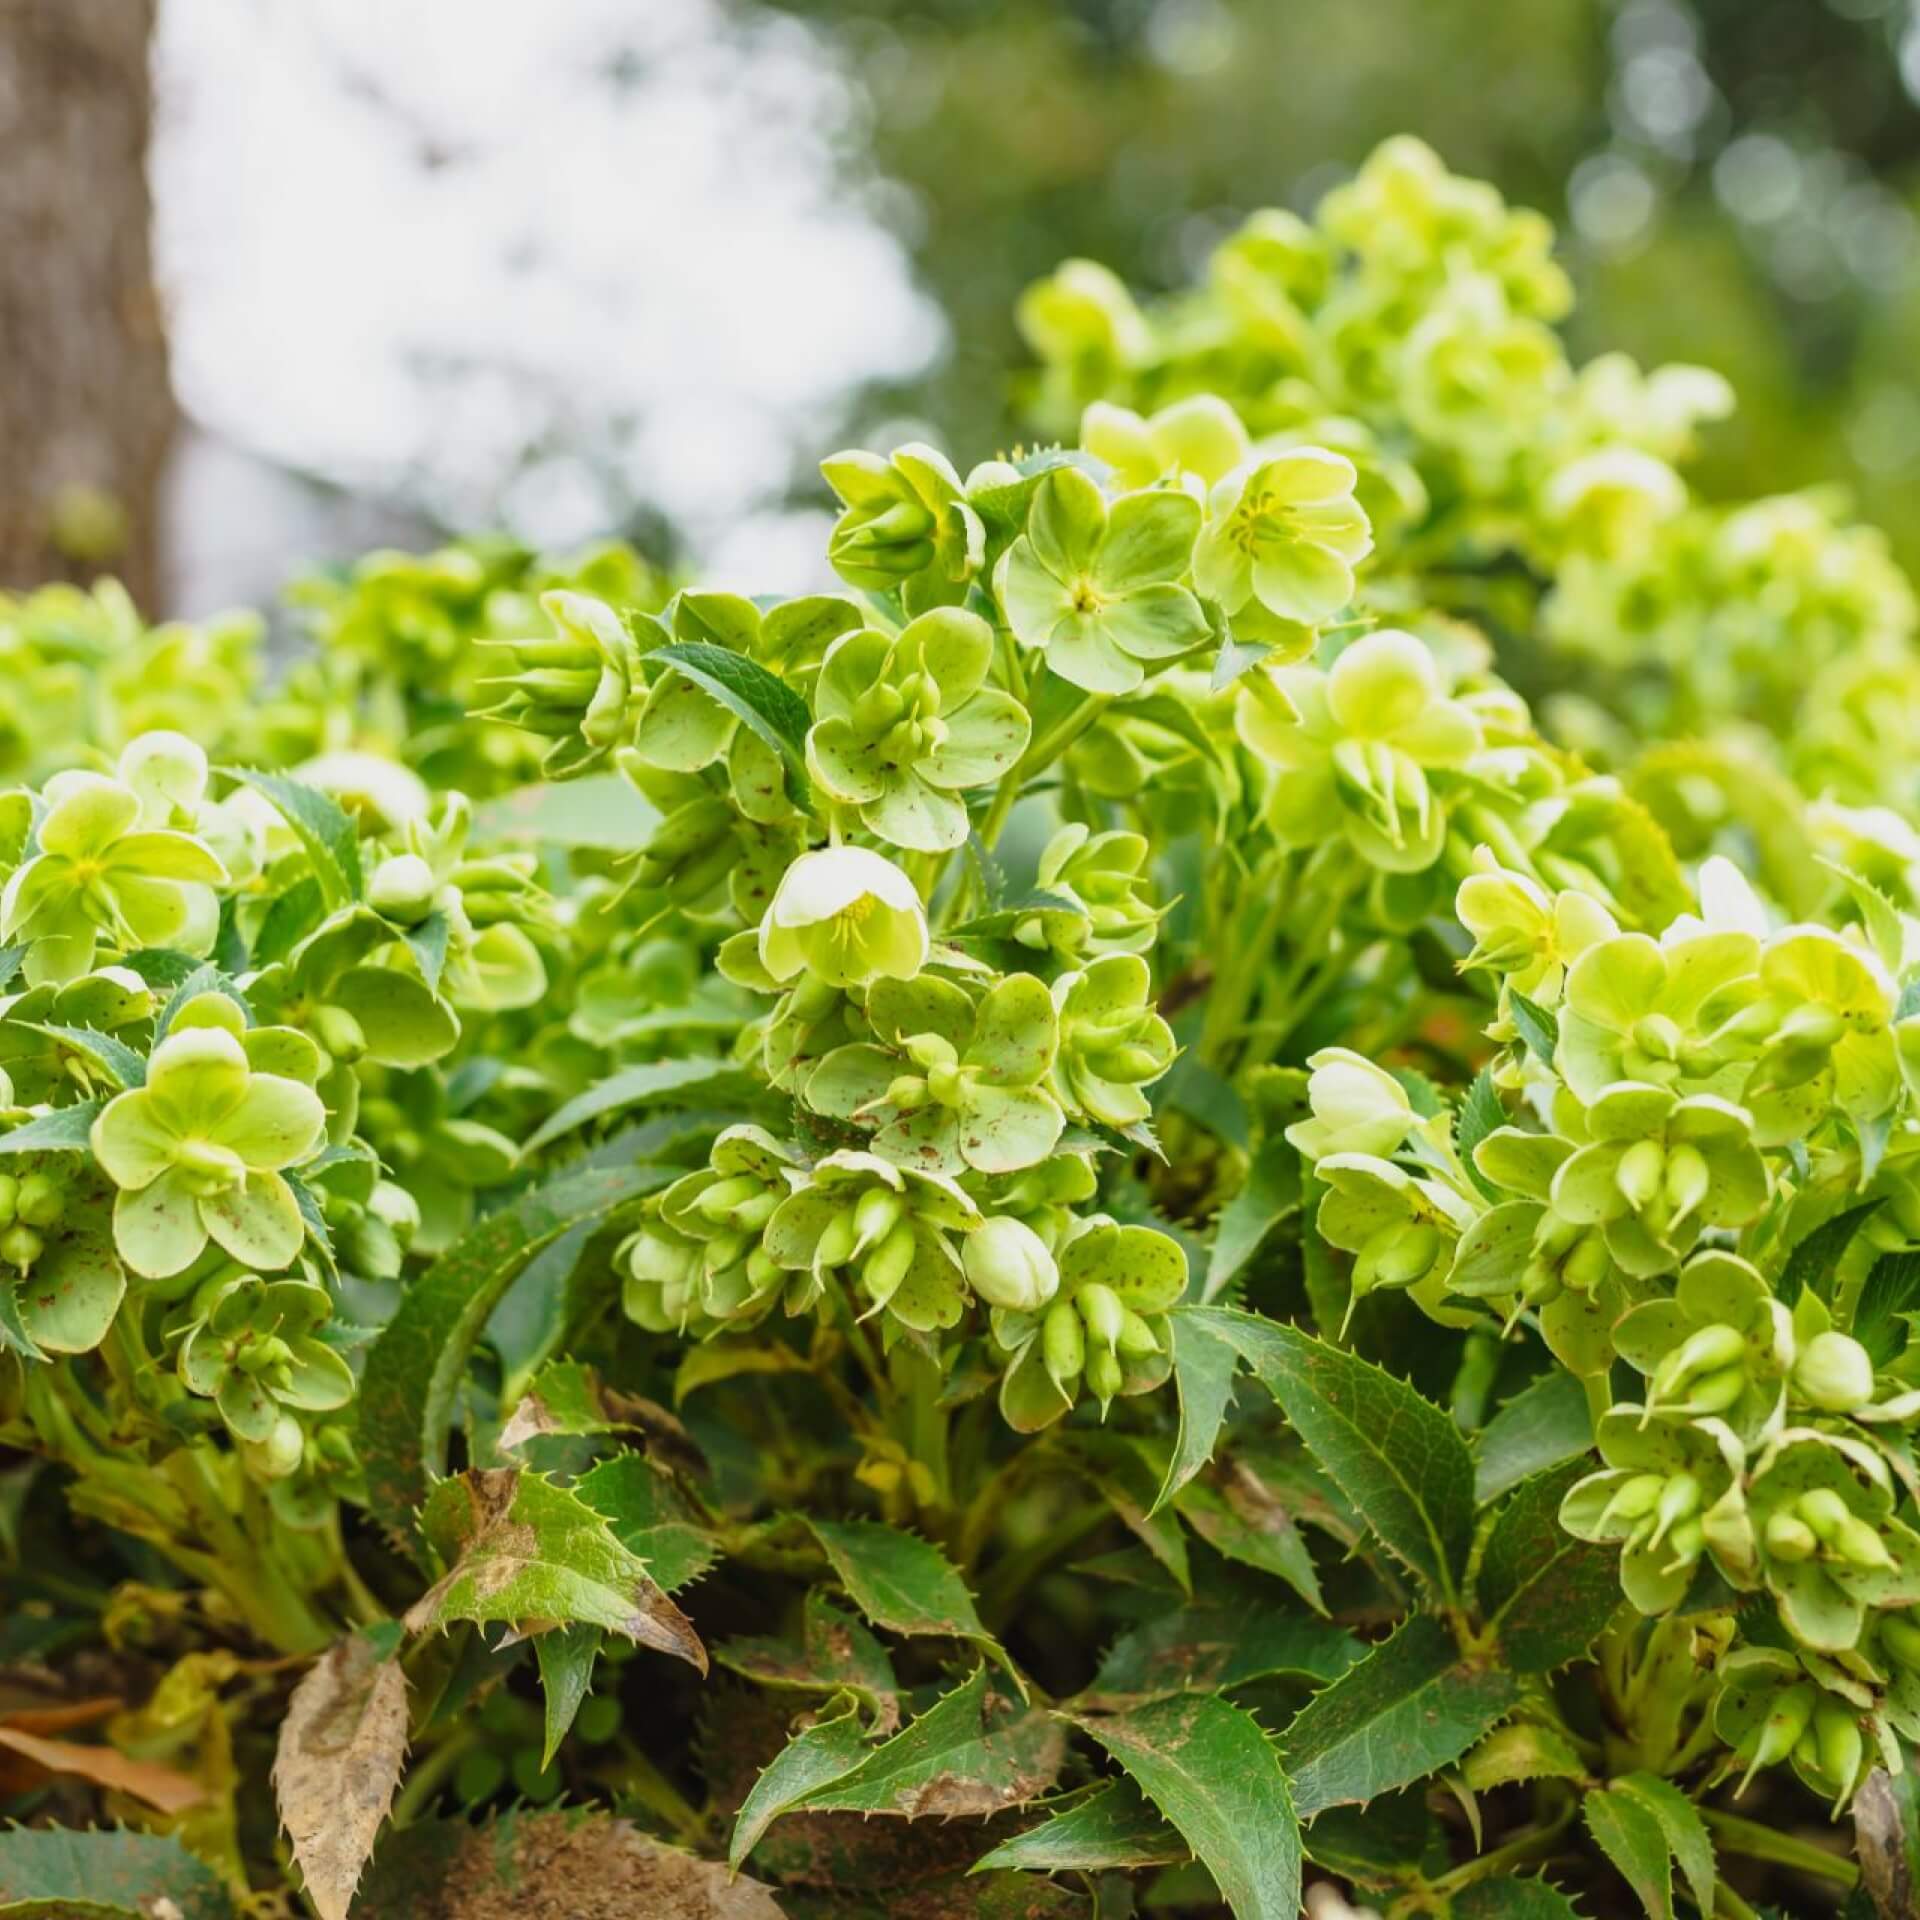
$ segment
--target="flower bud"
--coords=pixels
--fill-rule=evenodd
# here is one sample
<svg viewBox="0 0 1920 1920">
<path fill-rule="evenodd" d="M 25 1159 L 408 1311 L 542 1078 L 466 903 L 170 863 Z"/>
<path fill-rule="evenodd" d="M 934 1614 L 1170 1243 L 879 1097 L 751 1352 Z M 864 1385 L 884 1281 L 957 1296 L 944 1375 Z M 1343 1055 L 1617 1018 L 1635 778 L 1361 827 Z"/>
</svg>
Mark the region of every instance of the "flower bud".
<svg viewBox="0 0 1920 1920">
<path fill-rule="evenodd" d="M 886 1187 L 875 1187 L 862 1194 L 852 1209 L 851 1218 L 852 1243 L 847 1252 L 873 1246 L 890 1233 L 904 1216 L 905 1203 L 899 1194 Z M 849 1255 L 842 1254 L 836 1258 L 823 1260 L 823 1264 L 838 1265 Z"/>
<path fill-rule="evenodd" d="M 19 1181 L 15 1205 L 16 1218 L 32 1228 L 50 1228 L 59 1224 L 65 1212 L 65 1196 L 60 1186 L 46 1174 L 37 1172 L 26 1176 Z"/>
<path fill-rule="evenodd" d="M 855 1211 L 842 1211 L 828 1223 L 816 1245 L 814 1263 L 817 1268 L 831 1269 L 844 1265 L 853 1255 L 860 1238 L 857 1232 Z"/>
<path fill-rule="evenodd" d="M 876 1306 L 883 1306 L 897 1290 L 911 1268 L 916 1255 L 917 1245 L 911 1221 L 902 1219 L 866 1257 L 861 1269 L 861 1286 Z"/>
<path fill-rule="evenodd" d="M 1596 1234 L 1586 1234 L 1574 1247 L 1563 1263 L 1560 1276 L 1565 1285 L 1583 1293 L 1590 1293 L 1608 1278 L 1613 1264 L 1603 1238 Z"/>
<path fill-rule="evenodd" d="M 12 1174 L 0 1174 L 0 1228 L 11 1226 L 16 1218 L 20 1181 Z"/>
<path fill-rule="evenodd" d="M 313 1007 L 310 1017 L 314 1037 L 335 1062 L 350 1065 L 362 1058 L 368 1049 L 364 1032 L 355 1016 L 343 1008 L 326 1004 Z"/>
<path fill-rule="evenodd" d="M 1682 1142 L 1668 1152 L 1664 1182 L 1664 1197 L 1672 1219 L 1677 1222 L 1686 1218 L 1705 1200 L 1709 1189 L 1710 1177 L 1707 1163 L 1699 1148 Z"/>
<path fill-rule="evenodd" d="M 1697 1478 L 1692 1473 L 1682 1472 L 1669 1477 L 1655 1507 L 1656 1525 L 1649 1541 L 1650 1546 L 1657 1546 L 1672 1527 L 1697 1512 L 1702 1502 L 1703 1490 Z"/>
<path fill-rule="evenodd" d="M 1099 1350 L 1088 1353 L 1085 1374 L 1087 1386 L 1102 1403 L 1103 1408 L 1120 1392 L 1124 1383 L 1124 1371 L 1116 1354 L 1109 1350 Z"/>
<path fill-rule="evenodd" d="M 1158 1338 L 1149 1322 L 1131 1309 L 1124 1309 L 1121 1331 L 1116 1344 L 1117 1353 L 1131 1359 L 1144 1359 L 1157 1355 L 1162 1351 Z"/>
<path fill-rule="evenodd" d="M 1836 1544 L 1841 1529 L 1852 1517 L 1851 1511 L 1840 1494 L 1829 1488 L 1815 1488 L 1800 1496 L 1797 1504 L 1800 1515 L 1823 1543 Z"/>
<path fill-rule="evenodd" d="M 1855 1714 L 1832 1699 L 1821 1701 L 1815 1713 L 1813 1722 L 1821 1775 L 1833 1784 L 1842 1798 L 1850 1790 L 1859 1773 L 1865 1750 L 1862 1732 Z"/>
<path fill-rule="evenodd" d="M 1793 1369 L 1793 1385 L 1798 1394 L 1812 1405 L 1826 1412 L 1848 1413 L 1871 1402 L 1874 1389 L 1874 1369 L 1870 1356 L 1856 1339 L 1835 1329 L 1816 1334 L 1799 1353 Z"/>
<path fill-rule="evenodd" d="M 1783 1562 L 1796 1563 L 1810 1558 L 1817 1551 L 1819 1542 L 1808 1524 L 1792 1512 L 1782 1509 L 1770 1515 L 1763 1530 L 1764 1543 L 1769 1557 Z"/>
<path fill-rule="evenodd" d="M 1122 1327 L 1125 1309 L 1113 1289 L 1097 1281 L 1081 1287 L 1075 1302 L 1092 1346 L 1109 1352 L 1116 1346 Z"/>
<path fill-rule="evenodd" d="M 1880 1645 L 1893 1661 L 1911 1671 L 1920 1671 L 1920 1624 L 1909 1618 L 1896 1615 L 1883 1616 L 1880 1622 Z"/>
<path fill-rule="evenodd" d="M 1791 1687 L 1779 1695 L 1757 1732 L 1738 1791 L 1743 1792 L 1755 1773 L 1788 1757 L 1809 1727 L 1817 1698 L 1816 1690 L 1811 1683 L 1802 1682 Z"/>
<path fill-rule="evenodd" d="M 1735 1328 L 1721 1322 L 1697 1330 L 1663 1359 L 1655 1370 L 1653 1382 L 1655 1395 L 1663 1397 L 1676 1393 L 1705 1374 L 1718 1372 L 1743 1361 L 1747 1350 L 1745 1337 Z"/>
<path fill-rule="evenodd" d="M 1653 1472 L 1633 1476 L 1619 1487 L 1603 1510 L 1600 1521 L 1601 1529 L 1609 1531 L 1624 1525 L 1629 1526 L 1645 1518 L 1653 1512 L 1665 1485 L 1664 1477 Z"/>
<path fill-rule="evenodd" d="M 962 1241 L 963 1264 L 971 1289 L 991 1306 L 1019 1312 L 1037 1312 L 1058 1290 L 1058 1270 L 1051 1253 L 1030 1227 L 1010 1215 L 992 1216 Z"/>
<path fill-rule="evenodd" d="M 376 912 L 391 920 L 410 925 L 422 920 L 431 911 L 436 890 L 435 875 L 425 859 L 415 854 L 402 854 L 382 861 L 370 878 L 367 888 L 367 902 Z"/>
<path fill-rule="evenodd" d="M 1851 1565 L 1862 1570 L 1883 1571 L 1892 1567 L 1894 1563 L 1890 1552 L 1877 1531 L 1869 1523 L 1850 1515 L 1839 1528 L 1832 1544 L 1839 1557 Z"/>
<path fill-rule="evenodd" d="M 1639 1140 L 1628 1147 L 1622 1155 L 1615 1177 L 1618 1190 L 1636 1212 L 1644 1211 L 1662 1190 L 1666 1158 L 1664 1146 L 1656 1140 Z"/>
<path fill-rule="evenodd" d="M 35 1263 L 43 1253 L 45 1244 L 41 1235 L 23 1223 L 17 1222 L 0 1233 L 0 1260 L 24 1271 Z"/>
</svg>

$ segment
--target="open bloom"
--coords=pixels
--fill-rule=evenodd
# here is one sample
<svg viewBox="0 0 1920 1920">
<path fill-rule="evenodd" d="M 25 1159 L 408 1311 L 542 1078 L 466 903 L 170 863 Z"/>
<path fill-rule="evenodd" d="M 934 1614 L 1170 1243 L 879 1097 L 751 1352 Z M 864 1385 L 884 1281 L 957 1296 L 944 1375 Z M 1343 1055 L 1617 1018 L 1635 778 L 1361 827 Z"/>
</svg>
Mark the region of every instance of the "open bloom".
<svg viewBox="0 0 1920 1920">
<path fill-rule="evenodd" d="M 876 852 L 844 845 L 802 854 L 786 871 L 761 923 L 759 942 L 761 963 L 775 980 L 785 982 L 806 969 L 826 984 L 839 987 L 864 985 L 879 977 L 911 978 L 928 958 L 929 938 L 924 910 L 914 885 L 902 871 Z"/>
<path fill-rule="evenodd" d="M 183 1271 L 205 1250 L 209 1237 L 248 1267 L 269 1271 L 288 1265 L 298 1253 L 306 1230 L 295 1195 L 280 1171 L 312 1154 L 325 1133 L 325 1109 L 313 1088 L 274 1072 L 255 1071 L 242 1038 L 239 1007 L 222 995 L 208 994 L 189 1002 L 151 1057 L 146 1085 L 118 1094 L 94 1121 L 91 1142 L 95 1158 L 120 1190 L 114 1209 L 114 1238 L 123 1259 L 138 1274 L 161 1278 Z M 282 1030 L 256 1029 L 252 1035 L 271 1039 Z"/>
<path fill-rule="evenodd" d="M 1209 521 L 1193 552 L 1194 576 L 1199 590 L 1234 615 L 1253 601 L 1280 619 L 1312 625 L 1325 621 L 1347 604 L 1354 590 L 1354 566 L 1372 550 L 1371 528 L 1353 493 L 1359 476 L 1351 460 L 1324 448 L 1301 445 L 1226 477 L 1214 487 L 1209 503 Z"/>
</svg>

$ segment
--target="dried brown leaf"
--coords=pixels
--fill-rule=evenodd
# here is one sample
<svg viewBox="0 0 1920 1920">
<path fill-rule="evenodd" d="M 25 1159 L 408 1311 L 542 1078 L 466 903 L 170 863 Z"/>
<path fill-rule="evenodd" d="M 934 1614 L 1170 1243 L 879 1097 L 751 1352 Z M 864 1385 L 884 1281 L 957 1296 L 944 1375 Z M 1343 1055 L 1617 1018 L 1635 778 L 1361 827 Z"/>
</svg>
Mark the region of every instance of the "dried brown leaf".
<svg viewBox="0 0 1920 1920">
<path fill-rule="evenodd" d="M 85 1744 L 43 1737 L 14 1726 L 0 1726 L 0 1747 L 30 1763 L 35 1770 L 80 1777 L 99 1787 L 128 1794 L 165 1813 L 176 1814 L 198 1804 L 207 1796 L 199 1781 L 161 1764 L 132 1759 L 110 1746 Z"/>
<path fill-rule="evenodd" d="M 408 1741 L 406 1681 L 397 1659 L 379 1660 L 365 1640 L 356 1635 L 336 1643 L 294 1688 L 280 1733 L 272 1775 L 279 1813 L 320 1920 L 344 1920 L 378 1831 L 389 1810 L 403 1767 Z"/>
</svg>

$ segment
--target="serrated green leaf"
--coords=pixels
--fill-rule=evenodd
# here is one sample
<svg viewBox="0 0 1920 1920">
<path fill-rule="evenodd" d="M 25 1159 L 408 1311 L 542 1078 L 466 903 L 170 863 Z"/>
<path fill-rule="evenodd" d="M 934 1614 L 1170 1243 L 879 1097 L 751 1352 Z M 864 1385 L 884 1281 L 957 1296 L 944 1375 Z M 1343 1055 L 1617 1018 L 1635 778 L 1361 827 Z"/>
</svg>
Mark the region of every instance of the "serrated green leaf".
<svg viewBox="0 0 1920 1920">
<path fill-rule="evenodd" d="M 443 1472 L 454 1402 L 474 1348 L 498 1300 L 539 1251 L 581 1224 L 602 1218 L 614 1208 L 666 1183 L 672 1174 L 650 1167 L 578 1171 L 533 1189 L 476 1223 L 406 1290 L 392 1319 L 369 1348 L 358 1403 L 358 1442 L 366 1468 L 369 1508 L 395 1539 L 406 1543 L 414 1537 L 415 1516 L 433 1477 Z"/>
<path fill-rule="evenodd" d="M 782 759 L 790 799 L 804 810 L 812 800 L 805 763 L 805 741 L 812 720 L 804 699 L 791 686 L 749 656 L 705 642 L 679 641 L 652 650 L 646 658 L 672 666 L 731 712 Z"/>
<path fill-rule="evenodd" d="M 867 1737 L 857 1700 L 849 1693 L 831 1702 L 776 1755 L 751 1787 L 735 1820 L 728 1853 L 730 1867 L 737 1871 L 775 1819 L 799 1804 L 811 1792 L 853 1772 L 867 1751 Z"/>
<path fill-rule="evenodd" d="M 1387 1891 L 1404 1885 L 1445 1855 L 1445 1836 L 1429 1807 L 1426 1787 L 1417 1786 L 1382 1797 L 1363 1808 L 1349 1806 L 1324 1809 L 1303 1833 L 1307 1856 L 1313 1863 L 1371 1890 Z"/>
<path fill-rule="evenodd" d="M 405 931 L 404 938 L 413 955 L 425 985 L 432 991 L 437 991 L 446 960 L 451 936 L 451 923 L 445 911 L 436 910 Z"/>
<path fill-rule="evenodd" d="M 1340 1677 L 1362 1656 L 1363 1648 L 1344 1629 L 1317 1617 L 1273 1606 L 1256 1596 L 1236 1600 L 1200 1602 L 1175 1608 L 1122 1634 L 1109 1648 L 1082 1700 L 1088 1707 L 1188 1691 L 1224 1691 L 1275 1675 L 1301 1676 L 1325 1683 Z"/>
<path fill-rule="evenodd" d="M 1810 1289 L 1822 1302 L 1832 1305 L 1834 1276 L 1842 1258 L 1865 1223 L 1884 1203 L 1876 1198 L 1848 1209 L 1821 1224 L 1797 1243 L 1787 1257 L 1774 1289 L 1778 1300 L 1790 1307 L 1797 1303 L 1803 1291 Z"/>
<path fill-rule="evenodd" d="M 1256 1469 L 1236 1457 L 1220 1462 L 1217 1469 L 1188 1484 L 1176 1498 L 1175 1507 L 1182 1519 L 1218 1554 L 1286 1582 L 1316 1613 L 1326 1611 L 1318 1570 L 1290 1506 L 1269 1487 Z"/>
<path fill-rule="evenodd" d="M 589 1691 L 603 1639 L 603 1628 L 590 1623 L 576 1622 L 537 1635 L 534 1645 L 544 1702 L 542 1769 L 549 1768 Z"/>
<path fill-rule="evenodd" d="M 88 1029 L 28 1021 L 18 1023 L 29 1030 L 41 1033 L 85 1059 L 119 1091 L 145 1085 L 147 1060 L 142 1054 L 113 1036 Z"/>
<path fill-rule="evenodd" d="M 217 1873 L 170 1836 L 116 1830 L 82 1831 L 52 1827 L 29 1829 L 16 1827 L 0 1830 L 0 1915 L 12 1920 L 52 1920 L 65 1914 L 88 1920 L 95 1914 L 149 1915 L 157 1898 L 171 1901 L 184 1920 L 231 1920 L 231 1897 Z"/>
<path fill-rule="evenodd" d="M 1445 1624 L 1433 1615 L 1413 1616 L 1344 1675 L 1313 1696 L 1286 1729 L 1281 1742 L 1300 1818 L 1310 1819 L 1325 1808 L 1346 1804 L 1365 1805 L 1377 1796 L 1408 1785 L 1455 1761 L 1516 1703 L 1519 1688 L 1511 1673 L 1465 1658 Z"/>
<path fill-rule="evenodd" d="M 1004 1668 L 1024 1694 L 1025 1682 L 1000 1644 L 981 1622 L 972 1596 L 960 1576 L 939 1549 L 923 1539 L 878 1522 L 858 1521 L 834 1522 L 809 1516 L 807 1521 L 852 1603 L 875 1625 L 906 1636 L 950 1637 L 971 1642 Z"/>
<path fill-rule="evenodd" d="M 235 978 L 216 965 L 208 962 L 193 964 L 187 972 L 173 972 L 167 982 L 170 987 L 169 997 L 156 1018 L 154 1028 L 155 1045 L 168 1034 L 180 1009 L 192 999 L 205 992 L 223 992 L 239 1005 L 248 1024 L 252 1023 L 251 1007 Z"/>
<path fill-rule="evenodd" d="M 670 1475 L 643 1454 L 626 1452 L 601 1461 L 576 1483 L 577 1494 L 607 1521 L 617 1539 L 645 1562 L 650 1575 L 666 1592 L 673 1593 L 704 1575 L 720 1556 L 720 1541 L 701 1521 Z"/>
<path fill-rule="evenodd" d="M 106 1103 L 96 1099 L 53 1110 L 0 1135 L 0 1154 L 36 1152 L 88 1152 L 91 1124 Z"/>
<path fill-rule="evenodd" d="M 1581 1379 L 1557 1367 L 1536 1380 L 1501 1407 L 1478 1435 L 1474 1444 L 1476 1501 L 1485 1506 L 1530 1476 L 1588 1452 L 1593 1444 L 1591 1411 Z"/>
<path fill-rule="evenodd" d="M 1294 1328 L 1230 1310 L 1198 1309 L 1209 1330 L 1236 1346 L 1334 1483 L 1386 1546 L 1449 1603 L 1457 1598 L 1473 1530 L 1473 1462 L 1449 1415 L 1383 1370 Z"/>
<path fill-rule="evenodd" d="M 224 767 L 220 772 L 260 793 L 278 811 L 300 841 L 330 909 L 362 899 L 364 885 L 357 830 L 351 817 L 330 794 L 285 775 L 255 769 Z"/>
<path fill-rule="evenodd" d="M 1003 1842 L 975 1863 L 972 1872 L 1014 1869 L 1041 1872 L 1130 1870 L 1182 1861 L 1191 1856 L 1179 1833 L 1151 1806 L 1130 1779 L 1121 1778 L 1078 1796 L 1033 1827 Z"/>
<path fill-rule="evenodd" d="M 649 1062 L 624 1069 L 561 1105 L 526 1141 L 523 1150 L 531 1154 L 590 1122 L 651 1104 L 725 1103 L 750 1097 L 762 1090 L 758 1081 L 736 1063 L 719 1057 Z"/>
<path fill-rule="evenodd" d="M 1506 1196 L 1480 1172 L 1473 1159 L 1473 1149 L 1493 1131 L 1506 1123 L 1507 1117 L 1494 1083 L 1490 1066 L 1481 1066 L 1459 1111 L 1455 1132 L 1456 1151 L 1464 1169 L 1477 1190 L 1490 1202 L 1497 1204 Z"/>
<path fill-rule="evenodd" d="M 1513 1024 L 1527 1048 L 1541 1064 L 1551 1067 L 1558 1044 L 1558 1023 L 1555 1015 L 1537 1005 L 1510 985 L 1507 990 L 1508 1005 Z"/>
<path fill-rule="evenodd" d="M 1175 1513 L 1157 1511 L 1156 1492 L 1165 1475 L 1146 1451 L 1149 1444 L 1140 1438 L 1085 1428 L 1059 1434 L 1054 1449 L 1080 1471 L 1122 1522 L 1186 1592 L 1191 1592 L 1192 1580 L 1184 1531 Z"/>
<path fill-rule="evenodd" d="M 435 1486 L 425 1505 L 420 1526 L 427 1541 L 447 1571 L 406 1614 L 412 1632 L 441 1630 L 459 1619 L 526 1630 L 536 1623 L 590 1623 L 685 1660 L 705 1672 L 706 1653 L 690 1624 L 651 1576 L 644 1561 L 621 1543 L 603 1515 L 572 1491 L 530 1472 L 509 1468 L 469 1470 Z"/>
<path fill-rule="evenodd" d="M 1651 1920 L 1674 1920 L 1672 1889 L 1672 1855 L 1661 1823 L 1644 1799 L 1610 1789 L 1586 1795 L 1582 1809 L 1584 1823 L 1597 1845 L 1625 1880 Z"/>
<path fill-rule="evenodd" d="M 1292 1792 L 1272 1742 L 1251 1715 L 1216 1695 L 1192 1694 L 1156 1701 L 1119 1716 L 1078 1718 L 1073 1722 L 1103 1747 L 1177 1831 L 1208 1870 L 1238 1920 L 1296 1920 L 1301 1896 L 1302 1849 Z"/>
<path fill-rule="evenodd" d="M 1502 1661 L 1515 1673 L 1544 1673 L 1585 1653 L 1621 1605 L 1616 1549 L 1576 1539 L 1559 1526 L 1558 1513 L 1566 1492 L 1586 1473 L 1586 1461 L 1577 1459 L 1525 1480 L 1498 1512 L 1483 1553 L 1478 1574 L 1478 1596 L 1483 1615 L 1497 1636 Z"/>
<path fill-rule="evenodd" d="M 1233 1380 L 1239 1364 L 1238 1349 L 1177 1308 L 1167 1316 L 1173 1343 L 1173 1373 L 1179 1408 L 1179 1423 L 1175 1444 L 1150 1512 L 1157 1513 L 1210 1461 L 1232 1397 Z"/>
<path fill-rule="evenodd" d="M 1301 1197 L 1300 1157 L 1297 1149 L 1282 1136 L 1277 1134 L 1264 1142 L 1254 1155 L 1242 1187 L 1221 1211 L 1201 1297 L 1206 1301 L 1217 1300 L 1241 1272 L 1275 1226 L 1299 1209 Z"/>
<path fill-rule="evenodd" d="M 1907 1344 L 1907 1328 L 1902 1316 L 1920 1310 L 1920 1254 L 1910 1250 L 1882 1254 L 1870 1269 L 1854 1307 L 1851 1332 L 1869 1354 L 1877 1368 L 1889 1364 Z"/>
<path fill-rule="evenodd" d="M 1582 1920 L 1572 1902 L 1549 1882 L 1537 1877 L 1514 1876 L 1478 1881 L 1455 1896 L 1450 1905 L 1452 1920 Z"/>
<path fill-rule="evenodd" d="M 1702 1915 L 1713 1913 L 1717 1872 L 1712 1840 L 1705 1823 L 1691 1799 L 1670 1781 L 1648 1771 L 1637 1771 L 1612 1782 L 1613 1790 L 1644 1803 L 1654 1816 Z"/>
<path fill-rule="evenodd" d="M 857 1619 L 835 1606 L 823 1591 L 815 1587 L 806 1594 L 799 1637 L 739 1636 L 719 1644 L 713 1655 L 720 1665 L 762 1685 L 778 1689 L 827 1693 L 846 1691 L 856 1696 L 872 1722 L 887 1732 L 897 1723 L 899 1686 L 887 1648 Z"/>
</svg>

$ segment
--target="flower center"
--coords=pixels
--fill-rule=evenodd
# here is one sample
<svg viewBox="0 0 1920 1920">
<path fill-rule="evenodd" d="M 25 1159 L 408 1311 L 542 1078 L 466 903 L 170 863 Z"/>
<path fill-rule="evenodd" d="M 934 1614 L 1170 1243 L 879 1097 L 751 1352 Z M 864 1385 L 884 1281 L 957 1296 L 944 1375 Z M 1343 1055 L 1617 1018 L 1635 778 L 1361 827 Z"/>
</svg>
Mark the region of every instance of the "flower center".
<svg viewBox="0 0 1920 1920">
<path fill-rule="evenodd" d="M 1104 598 L 1090 579 L 1083 578 L 1076 582 L 1072 590 L 1071 603 L 1075 613 L 1085 615 L 1097 614 L 1105 604 Z"/>
</svg>

